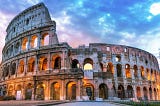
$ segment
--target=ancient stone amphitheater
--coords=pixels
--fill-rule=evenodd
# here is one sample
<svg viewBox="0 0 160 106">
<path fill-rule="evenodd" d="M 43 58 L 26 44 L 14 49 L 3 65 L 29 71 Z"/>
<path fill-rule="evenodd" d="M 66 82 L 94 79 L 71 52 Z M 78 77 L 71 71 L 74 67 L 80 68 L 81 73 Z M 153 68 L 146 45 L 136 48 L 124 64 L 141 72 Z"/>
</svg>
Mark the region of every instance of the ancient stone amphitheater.
<svg viewBox="0 0 160 106">
<path fill-rule="evenodd" d="M 100 43 L 90 43 L 89 46 L 82 45 L 77 48 L 73 48 L 66 43 L 59 42 L 57 37 L 56 30 L 56 22 L 51 20 L 47 7 L 42 3 L 40 3 L 25 10 L 16 16 L 9 24 L 6 31 L 7 33 L 5 41 L 5 45 L 2 52 L 3 54 L 2 61 L 0 67 L 1 78 L 0 81 L 0 96 L 14 96 L 18 100 L 104 100 L 108 99 L 113 100 L 127 99 L 140 100 L 160 100 L 160 75 L 158 63 L 156 57 L 149 53 L 143 50 L 137 48 L 121 45 L 108 44 Z"/>
</svg>

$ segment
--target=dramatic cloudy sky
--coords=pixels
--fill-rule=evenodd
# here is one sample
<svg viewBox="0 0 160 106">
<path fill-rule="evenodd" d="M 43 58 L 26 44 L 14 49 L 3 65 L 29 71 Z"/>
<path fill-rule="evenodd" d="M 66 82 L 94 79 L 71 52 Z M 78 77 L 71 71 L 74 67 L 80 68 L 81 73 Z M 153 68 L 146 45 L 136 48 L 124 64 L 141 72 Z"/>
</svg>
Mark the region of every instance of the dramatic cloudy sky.
<svg viewBox="0 0 160 106">
<path fill-rule="evenodd" d="M 44 2 L 44 3 L 48 8 L 52 18 L 54 20 L 57 22 L 57 31 L 58 37 L 61 42 L 67 42 L 73 46 L 71 47 L 77 47 L 78 45 L 85 44 L 87 45 L 90 42 L 101 42 L 106 43 L 126 45 L 136 47 L 147 51 L 154 54 L 158 58 L 158 50 L 160 47 L 160 0 L 0 0 L 0 39 L 1 37 L 0 44 L 0 59 L 1 57 L 1 52 L 4 45 L 6 33 L 5 31 L 8 24 L 18 13 L 31 6 L 40 2 Z"/>
</svg>

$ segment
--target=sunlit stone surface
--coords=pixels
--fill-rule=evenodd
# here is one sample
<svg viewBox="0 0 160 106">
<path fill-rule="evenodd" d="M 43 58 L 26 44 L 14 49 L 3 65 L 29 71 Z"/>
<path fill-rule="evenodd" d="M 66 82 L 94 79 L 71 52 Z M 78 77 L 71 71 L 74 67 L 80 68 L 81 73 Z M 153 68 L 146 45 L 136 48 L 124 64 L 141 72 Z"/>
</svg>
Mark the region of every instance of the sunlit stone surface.
<svg viewBox="0 0 160 106">
<path fill-rule="evenodd" d="M 99 43 L 92 43 L 88 46 L 82 45 L 77 48 L 73 48 L 66 43 L 59 42 L 57 37 L 56 30 L 56 22 L 51 20 L 47 7 L 42 3 L 40 3 L 29 8 L 25 10 L 16 16 L 10 23 L 7 28 L 7 33 L 5 41 L 6 42 L 2 52 L 3 52 L 2 62 L 0 66 L 0 96 L 12 96 L 16 98 L 16 100 L 76 100 L 80 101 L 91 100 L 101 101 L 109 99 L 112 100 L 128 99 L 133 100 L 160 100 L 160 84 L 160 74 L 158 64 L 156 57 L 149 53 L 143 50 L 136 48 L 123 45 L 119 45 Z"/>
</svg>

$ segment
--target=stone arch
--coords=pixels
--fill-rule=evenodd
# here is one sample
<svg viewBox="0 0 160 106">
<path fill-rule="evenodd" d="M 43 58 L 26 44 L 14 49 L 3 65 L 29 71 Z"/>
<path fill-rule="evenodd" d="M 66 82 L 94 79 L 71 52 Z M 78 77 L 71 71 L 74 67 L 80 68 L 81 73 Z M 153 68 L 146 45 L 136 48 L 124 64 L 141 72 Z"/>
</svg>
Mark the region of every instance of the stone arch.
<svg viewBox="0 0 160 106">
<path fill-rule="evenodd" d="M 86 94 L 89 98 L 89 100 L 94 100 L 94 86 L 90 83 L 88 83 L 84 85 L 85 92 Z"/>
<path fill-rule="evenodd" d="M 114 74 L 114 67 L 112 63 L 110 61 L 107 66 L 107 72 L 109 72 L 113 74 Z"/>
<path fill-rule="evenodd" d="M 28 83 L 26 87 L 25 96 L 26 101 L 27 100 L 31 100 L 32 98 L 32 94 L 33 90 L 32 92 L 33 86 L 31 83 Z"/>
<path fill-rule="evenodd" d="M 143 87 L 144 100 L 148 100 L 148 92 L 146 87 Z"/>
<path fill-rule="evenodd" d="M 86 58 L 83 63 L 83 69 L 86 70 L 93 70 L 93 60 L 90 58 Z"/>
<path fill-rule="evenodd" d="M 14 61 L 11 65 L 10 70 L 10 74 L 13 75 L 15 74 L 16 70 L 16 63 Z"/>
<path fill-rule="evenodd" d="M 28 72 L 34 72 L 35 64 L 35 58 L 31 57 L 28 61 Z"/>
<path fill-rule="evenodd" d="M 45 46 L 49 45 L 49 34 L 48 33 L 44 33 L 42 36 L 41 41 L 41 46 Z"/>
<path fill-rule="evenodd" d="M 13 95 L 13 91 L 14 89 L 13 85 L 10 85 L 8 89 L 8 96 L 12 96 Z"/>
<path fill-rule="evenodd" d="M 53 100 L 60 100 L 60 84 L 57 82 L 53 82 L 51 85 L 51 94 L 50 98 Z"/>
<path fill-rule="evenodd" d="M 79 61 L 77 59 L 73 59 L 72 62 L 72 68 L 79 68 Z"/>
<path fill-rule="evenodd" d="M 18 84 L 16 87 L 16 100 L 21 100 L 22 98 L 22 88 L 21 84 Z"/>
<path fill-rule="evenodd" d="M 146 70 L 147 76 L 146 76 L 149 81 L 150 79 L 150 73 L 148 72 L 150 72 L 148 68 L 146 68 Z"/>
<path fill-rule="evenodd" d="M 140 68 L 141 72 L 141 76 L 144 80 L 145 76 L 144 67 L 142 66 Z"/>
<path fill-rule="evenodd" d="M 125 66 L 126 78 L 131 78 L 130 66 L 131 65 L 127 64 Z"/>
<path fill-rule="evenodd" d="M 60 56 L 56 54 L 57 55 L 53 55 L 52 58 L 52 65 L 53 69 L 61 69 L 61 57 Z"/>
<path fill-rule="evenodd" d="M 118 88 L 118 98 L 122 98 L 121 99 L 125 98 L 125 93 L 123 85 L 119 85 Z"/>
<path fill-rule="evenodd" d="M 137 87 L 136 89 L 137 99 L 140 100 L 141 100 L 141 91 L 140 87 Z"/>
<path fill-rule="evenodd" d="M 103 63 L 99 62 L 101 63 L 99 63 L 101 71 L 107 71 L 103 69 Z"/>
<path fill-rule="evenodd" d="M 9 65 L 7 65 L 5 66 L 3 72 L 4 70 L 4 77 L 10 76 L 9 75 Z"/>
<path fill-rule="evenodd" d="M 152 88 L 150 86 L 149 89 L 150 100 L 153 100 L 152 93 Z"/>
<path fill-rule="evenodd" d="M 24 72 L 24 60 L 20 60 L 19 63 L 19 69 L 18 73 L 21 74 Z"/>
<path fill-rule="evenodd" d="M 122 65 L 121 64 L 117 64 L 116 66 L 117 72 L 117 77 L 122 77 Z"/>
<path fill-rule="evenodd" d="M 37 42 L 38 38 L 37 35 L 33 35 L 31 38 L 30 47 L 32 48 L 36 48 L 37 46 L 38 40 Z"/>
<path fill-rule="evenodd" d="M 138 70 L 137 65 L 134 65 L 133 67 L 134 73 L 134 77 L 137 78 L 138 78 Z"/>
<path fill-rule="evenodd" d="M 15 49 L 15 53 L 18 53 L 19 51 L 20 43 L 18 42 L 17 41 L 14 47 Z"/>
<path fill-rule="evenodd" d="M 133 98 L 134 91 L 132 86 L 130 85 L 128 85 L 127 88 L 127 97 L 129 98 Z"/>
<path fill-rule="evenodd" d="M 108 88 L 106 84 L 103 83 L 99 85 L 99 98 L 108 99 Z"/>
<path fill-rule="evenodd" d="M 28 46 L 28 38 L 26 37 L 25 36 L 22 40 L 22 48 L 23 52 L 25 50 L 27 50 Z"/>
<path fill-rule="evenodd" d="M 39 62 L 39 70 L 41 71 L 45 70 L 43 71 L 46 71 L 48 66 L 47 67 L 48 62 L 47 58 L 45 56 L 41 56 L 43 57 L 40 57 Z"/>
<path fill-rule="evenodd" d="M 36 88 L 36 99 L 39 100 L 44 100 L 45 96 L 44 92 L 45 86 L 43 83 L 44 82 L 39 82 L 39 83 Z"/>
<path fill-rule="evenodd" d="M 66 86 L 66 100 L 76 100 L 76 94 L 77 96 L 76 91 L 76 82 L 71 81 L 67 83 Z"/>
</svg>

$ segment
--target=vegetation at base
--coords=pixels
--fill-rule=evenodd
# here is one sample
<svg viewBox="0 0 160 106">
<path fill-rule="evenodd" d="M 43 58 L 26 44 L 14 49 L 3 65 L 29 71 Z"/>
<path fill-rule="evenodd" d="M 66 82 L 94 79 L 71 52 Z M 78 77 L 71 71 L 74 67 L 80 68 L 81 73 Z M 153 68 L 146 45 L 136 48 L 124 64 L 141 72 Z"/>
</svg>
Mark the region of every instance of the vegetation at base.
<svg viewBox="0 0 160 106">
<path fill-rule="evenodd" d="M 4 101 L 11 100 L 16 100 L 15 96 L 0 96 L 0 101 Z"/>
<path fill-rule="evenodd" d="M 132 106 L 160 106 L 160 101 L 149 102 L 145 101 L 137 102 L 129 101 L 131 102 L 126 101 L 128 102 L 124 101 L 121 101 L 117 103 L 124 104 Z"/>
</svg>

